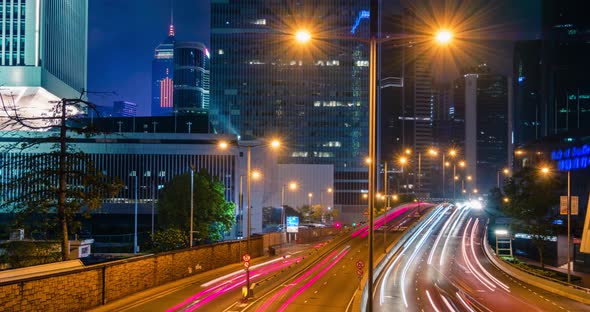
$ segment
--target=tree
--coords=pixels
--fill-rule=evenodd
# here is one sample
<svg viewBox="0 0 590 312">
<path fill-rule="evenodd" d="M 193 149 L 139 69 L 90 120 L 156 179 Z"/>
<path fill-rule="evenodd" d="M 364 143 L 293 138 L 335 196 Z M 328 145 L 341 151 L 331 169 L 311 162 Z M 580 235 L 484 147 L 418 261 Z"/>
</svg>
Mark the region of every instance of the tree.
<svg viewBox="0 0 590 312">
<path fill-rule="evenodd" d="M 193 206 L 194 216 L 193 221 L 194 239 L 201 243 L 212 242 L 223 240 L 223 234 L 231 229 L 234 219 L 235 204 L 225 201 L 224 193 L 225 187 L 217 178 L 213 177 L 204 169 L 201 169 L 198 173 L 194 175 Z M 174 178 L 162 189 L 160 198 L 157 204 L 159 217 L 158 218 L 159 227 L 163 229 L 170 228 L 178 229 L 184 233 L 190 232 L 190 176 L 187 172 Z"/>
<path fill-rule="evenodd" d="M 542 177 L 536 168 L 526 167 L 520 171 L 515 173 L 508 181 L 504 187 L 504 193 L 507 201 L 502 204 L 503 212 L 517 221 L 513 226 L 514 230 L 522 231 L 529 234 L 539 254 L 541 265 L 544 268 L 544 256 L 545 242 L 548 237 L 555 235 L 555 229 L 552 222 L 555 216 L 550 209 L 559 203 L 559 191 L 561 188 L 561 184 L 557 178 L 553 176 Z"/>
<path fill-rule="evenodd" d="M 12 106 L 1 97 L 5 116 L 0 128 L 19 139 L 15 145 L 5 146 L 2 165 L 9 173 L 1 186 L 8 191 L 0 203 L 0 207 L 16 212 L 21 223 L 32 216 L 40 216 L 45 227 L 60 233 L 62 260 L 67 260 L 69 256 L 68 233 L 78 227 L 74 217 L 80 213 L 88 217 L 90 211 L 100 207 L 104 198 L 115 196 L 123 186 L 120 181 L 109 177 L 96 168 L 88 156 L 74 147 L 71 142 L 74 135 L 89 137 L 100 133 L 91 126 L 84 125 L 76 114 L 86 109 L 95 110 L 95 105 L 82 99 L 84 92 L 79 99 L 62 99 L 54 104 L 51 116 L 36 117 L 22 116 L 13 101 Z M 16 133 L 14 129 L 32 131 L 27 135 Z"/>
</svg>

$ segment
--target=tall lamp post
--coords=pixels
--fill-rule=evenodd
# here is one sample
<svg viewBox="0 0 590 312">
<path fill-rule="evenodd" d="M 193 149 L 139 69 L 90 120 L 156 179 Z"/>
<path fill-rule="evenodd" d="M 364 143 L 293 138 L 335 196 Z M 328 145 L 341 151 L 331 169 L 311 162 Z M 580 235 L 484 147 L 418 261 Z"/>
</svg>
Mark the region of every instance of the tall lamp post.
<svg viewBox="0 0 590 312">
<path fill-rule="evenodd" d="M 571 171 L 567 169 L 567 282 L 571 284 Z M 542 167 L 541 172 L 545 175 L 549 175 L 551 170 L 547 167 Z"/>
<path fill-rule="evenodd" d="M 501 184 L 500 181 L 501 183 L 500 177 L 500 173 L 502 173 L 506 176 L 508 176 L 510 172 L 511 171 L 507 168 L 504 168 L 504 169 L 500 171 L 499 169 L 497 172 L 497 188 L 500 188 Z"/>
<path fill-rule="evenodd" d="M 247 200 L 246 214 L 247 224 L 247 228 L 245 233 L 247 241 L 247 252 L 250 252 L 250 245 L 251 215 L 251 180 L 255 173 L 259 175 L 259 172 L 252 172 L 251 165 L 251 149 L 257 147 L 270 145 L 272 149 L 276 149 L 280 147 L 281 143 L 276 139 L 269 142 L 265 142 L 267 141 L 251 144 L 240 145 L 239 141 L 236 145 L 239 147 L 241 146 L 245 146 L 247 150 L 246 186 Z M 218 147 L 223 150 L 227 149 L 229 147 L 229 143 L 224 141 L 219 141 Z"/>
<path fill-rule="evenodd" d="M 370 25 L 369 40 L 364 40 L 357 38 L 353 39 L 367 42 L 370 48 L 369 59 L 369 119 L 368 126 L 369 130 L 368 151 L 368 158 L 370 161 L 368 164 L 368 201 L 369 222 L 368 234 L 369 245 L 368 276 L 367 287 L 370 298 L 367 303 L 367 310 L 372 312 L 373 308 L 372 296 L 373 290 L 373 259 L 374 227 L 373 223 L 374 219 L 374 212 L 376 177 L 376 111 L 377 107 L 376 103 L 377 83 L 377 43 L 383 41 L 379 37 L 379 19 L 378 21 L 380 0 L 370 0 Z M 440 44 L 446 44 L 451 41 L 452 35 L 449 31 L 444 30 L 437 33 L 435 39 Z M 311 35 L 307 32 L 300 31 L 294 37 L 300 42 L 305 43 L 311 40 Z"/>
<path fill-rule="evenodd" d="M 285 223 L 286 221 L 285 216 L 286 218 L 285 211 L 285 203 L 284 205 L 285 197 L 285 189 L 286 185 L 283 184 L 281 192 L 281 210 L 282 208 L 281 215 L 281 219 L 282 231 L 286 231 Z M 289 182 L 288 186 L 290 190 L 296 190 L 297 188 L 297 183 L 295 182 Z"/>
<path fill-rule="evenodd" d="M 129 175 L 133 177 L 134 179 L 134 235 L 133 252 L 135 255 L 138 251 L 138 245 L 137 230 L 138 208 L 138 179 L 137 172 L 135 171 L 131 171 Z"/>
<path fill-rule="evenodd" d="M 192 163 L 190 166 L 190 226 L 189 243 L 189 247 L 193 247 L 194 240 L 193 237 L 194 232 L 193 228 L 194 220 L 194 175 L 195 167 Z"/>
</svg>

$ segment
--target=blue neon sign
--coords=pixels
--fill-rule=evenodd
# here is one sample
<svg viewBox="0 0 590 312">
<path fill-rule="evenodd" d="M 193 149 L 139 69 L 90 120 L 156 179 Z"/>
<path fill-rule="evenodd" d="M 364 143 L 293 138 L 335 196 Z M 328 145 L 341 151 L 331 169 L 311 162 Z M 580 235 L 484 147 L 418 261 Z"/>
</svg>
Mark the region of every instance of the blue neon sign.
<svg viewBox="0 0 590 312">
<path fill-rule="evenodd" d="M 369 19 L 370 17 L 370 11 L 362 10 L 359 14 L 351 30 L 351 34 L 355 34 L 357 27 L 359 26 L 362 19 Z"/>
<path fill-rule="evenodd" d="M 551 159 L 556 161 L 558 170 L 563 171 L 585 169 L 589 167 L 590 161 L 590 145 L 586 144 L 581 146 L 555 150 L 551 152 Z"/>
</svg>

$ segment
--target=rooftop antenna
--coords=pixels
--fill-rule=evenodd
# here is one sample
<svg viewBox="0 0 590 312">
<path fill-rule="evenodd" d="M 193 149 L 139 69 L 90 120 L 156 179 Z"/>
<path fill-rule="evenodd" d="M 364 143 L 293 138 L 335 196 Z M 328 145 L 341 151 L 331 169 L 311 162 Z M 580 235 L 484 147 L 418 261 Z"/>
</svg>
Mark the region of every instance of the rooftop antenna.
<svg viewBox="0 0 590 312">
<path fill-rule="evenodd" d="M 175 35 L 174 27 L 173 12 L 173 0 L 170 0 L 170 19 L 171 19 L 169 31 L 169 35 L 170 37 L 174 37 Z"/>
</svg>

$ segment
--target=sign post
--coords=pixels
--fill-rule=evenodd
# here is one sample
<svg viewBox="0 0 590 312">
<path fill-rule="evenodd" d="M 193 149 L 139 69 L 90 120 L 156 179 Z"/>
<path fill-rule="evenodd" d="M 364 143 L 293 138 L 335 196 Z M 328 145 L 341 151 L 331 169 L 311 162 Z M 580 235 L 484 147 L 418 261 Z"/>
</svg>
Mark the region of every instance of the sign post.
<svg viewBox="0 0 590 312">
<path fill-rule="evenodd" d="M 286 230 L 290 238 L 291 233 L 298 233 L 299 221 L 299 220 L 298 216 L 288 216 L 286 221 L 287 223 Z"/>
<path fill-rule="evenodd" d="M 358 286 L 360 290 L 360 282 L 362 279 L 363 274 L 364 262 L 362 260 L 358 260 L 356 263 L 357 271 L 357 275 L 359 282 Z"/>
<path fill-rule="evenodd" d="M 246 289 L 243 288 L 242 292 L 243 296 L 243 302 L 247 301 L 250 296 L 251 292 L 250 291 L 250 280 L 249 271 L 251 256 L 248 254 L 244 254 L 242 257 L 244 269 L 246 273 Z"/>
</svg>

